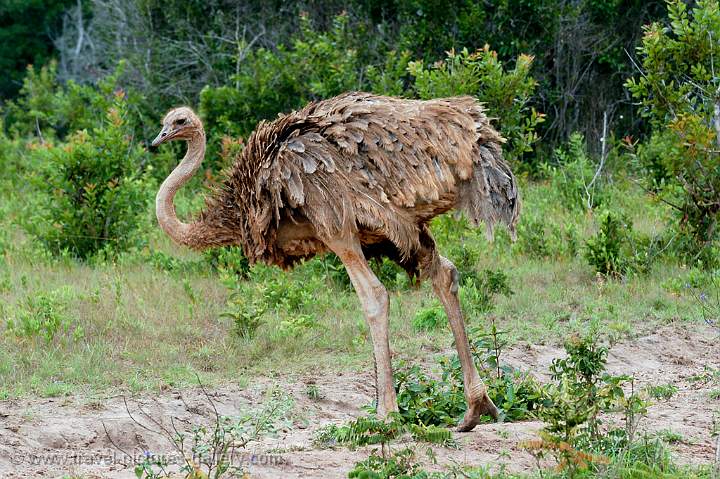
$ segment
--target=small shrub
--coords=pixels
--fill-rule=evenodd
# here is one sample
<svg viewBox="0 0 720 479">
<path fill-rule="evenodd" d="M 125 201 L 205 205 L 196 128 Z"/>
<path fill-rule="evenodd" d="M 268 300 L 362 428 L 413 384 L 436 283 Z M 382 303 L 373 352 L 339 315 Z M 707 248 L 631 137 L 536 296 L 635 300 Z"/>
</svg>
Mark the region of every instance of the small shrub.
<svg viewBox="0 0 720 479">
<path fill-rule="evenodd" d="M 611 376 L 605 372 L 608 349 L 596 343 L 592 337 L 581 337 L 575 336 L 565 343 L 567 357 L 553 360 L 551 368 L 553 383 L 545 388 L 546 396 L 537 413 L 546 425 L 541 433 L 541 440 L 529 441 L 525 447 L 541 458 L 546 452 L 555 457 L 561 469 L 570 471 L 571 475 L 580 470 L 587 469 L 591 463 L 606 464 L 610 461 L 603 453 L 616 453 L 622 451 L 632 442 L 636 424 L 636 415 L 645 413 L 646 405 L 636 394 L 626 396 L 622 387 L 632 380 L 626 376 Z M 626 425 L 624 429 L 613 428 L 603 429 L 598 415 L 620 409 L 625 411 Z"/>
<path fill-rule="evenodd" d="M 388 420 L 382 420 L 371 417 L 360 418 L 340 427 L 333 425 L 317 434 L 313 442 L 320 445 L 337 444 L 344 444 L 352 448 L 369 445 L 381 444 L 380 456 L 374 450 L 367 459 L 357 462 L 349 473 L 347 477 L 362 479 L 398 479 L 402 478 L 413 479 L 424 479 L 430 477 L 415 461 L 416 454 L 414 449 L 406 448 L 396 451 L 390 451 L 390 443 L 405 433 L 410 433 L 415 441 L 432 443 L 446 446 L 455 445 L 450 431 L 444 428 L 405 423 L 398 415 L 391 415 Z M 428 447 L 428 453 L 432 452 Z"/>
<path fill-rule="evenodd" d="M 440 361 L 440 378 L 438 379 L 422 371 L 417 365 L 398 368 L 395 373 L 395 382 L 401 418 L 408 423 L 441 426 L 455 426 L 466 410 L 461 366 L 457 355 Z M 497 330 L 493 320 L 493 326 L 487 334 L 479 334 L 477 330 L 473 330 L 471 345 L 473 357 L 491 398 L 500 409 L 504 419 L 510 421 L 522 420 L 532 414 L 544 399 L 542 386 L 529 375 L 517 371 L 501 362 L 502 351 L 507 344 L 504 338 L 505 332 Z"/>
<path fill-rule="evenodd" d="M 249 297 L 245 291 L 240 290 L 232 293 L 227 302 L 226 309 L 219 315 L 233 321 L 233 333 L 244 339 L 249 339 L 253 337 L 256 331 L 263 321 L 262 318 L 268 306 L 262 302 L 258 302 L 255 298 Z"/>
<path fill-rule="evenodd" d="M 541 259 L 561 257 L 575 258 L 579 249 L 579 238 L 578 227 L 573 223 L 566 222 L 562 225 L 557 224 L 546 214 L 536 212 L 535 215 L 527 214 L 521 220 L 518 226 L 518 232 L 517 251 L 526 256 Z"/>
<path fill-rule="evenodd" d="M 302 314 L 282 320 L 278 331 L 280 336 L 285 338 L 301 336 L 308 331 L 313 329 L 317 329 L 319 325 L 317 318 L 313 315 L 306 314 Z"/>
<path fill-rule="evenodd" d="M 417 331 L 433 331 L 447 324 L 447 317 L 444 308 L 439 302 L 435 302 L 432 306 L 421 308 L 416 312 L 412 322 L 413 328 Z"/>
<path fill-rule="evenodd" d="M 323 396 L 317 384 L 311 383 L 313 384 L 307 384 L 306 387 L 305 393 L 308 398 L 315 401 L 319 400 L 323 398 Z"/>
<path fill-rule="evenodd" d="M 314 258 L 307 266 L 315 276 L 321 276 L 331 283 L 334 287 L 348 291 L 352 290 L 352 284 L 346 270 L 344 265 L 338 257 L 332 253 L 328 253 L 323 256 Z"/>
<path fill-rule="evenodd" d="M 507 421 L 516 421 L 525 419 L 533 414 L 543 400 L 544 396 L 543 387 L 529 374 L 521 372 L 502 362 L 501 356 L 508 343 L 506 339 L 507 332 L 498 330 L 493 317 L 489 331 L 483 332 L 478 328 L 471 331 L 471 349 L 474 360 L 488 389 L 488 394 L 501 412 L 503 419 Z M 454 356 L 453 367 L 457 381 L 461 379 L 461 370 L 459 360 Z"/>
<path fill-rule="evenodd" d="M 670 444 L 676 444 L 684 441 L 683 435 L 670 429 L 664 429 L 656 432 L 657 436 L 662 439 L 665 443 Z"/>
<path fill-rule="evenodd" d="M 372 416 L 361 417 L 340 426 L 332 424 L 320 429 L 315 435 L 313 439 L 314 444 L 321 447 L 327 447 L 341 444 L 353 448 L 379 444 L 384 446 L 408 432 L 417 441 L 443 445 L 449 445 L 454 444 L 452 434 L 448 429 L 431 425 L 425 425 L 406 422 L 402 416 L 392 412 L 388 418 L 382 419 Z"/>
<path fill-rule="evenodd" d="M 671 398 L 678 390 L 677 386 L 669 383 L 667 384 L 661 384 L 647 387 L 648 394 L 653 398 L 659 400 L 666 400 Z"/>
<path fill-rule="evenodd" d="M 309 266 L 312 274 L 318 276 L 322 276 L 324 280 L 329 280 L 334 286 L 344 290 L 352 290 L 352 284 L 346 270 L 345 266 L 336 255 L 332 253 L 328 253 L 318 258 L 313 259 Z M 369 261 L 369 264 L 374 273 L 388 290 L 402 290 L 406 289 L 411 285 L 411 281 L 406 272 L 396 263 L 386 257 L 380 258 L 374 258 Z"/>
<path fill-rule="evenodd" d="M 372 259 L 370 262 L 370 267 L 381 282 L 390 290 L 398 290 L 407 289 L 410 283 L 407 273 L 395 262 L 385 257 L 381 259 Z"/>
<path fill-rule="evenodd" d="M 7 330 L 15 336 L 31 338 L 40 337 L 50 344 L 58 334 L 70 332 L 73 325 L 72 318 L 67 315 L 67 304 L 70 294 L 69 290 L 62 289 L 27 297 L 23 305 L 15 310 L 14 316 L 7 323 Z M 76 326 L 72 332 L 73 338 L 78 339 L 84 335 L 82 327 Z"/>
<path fill-rule="evenodd" d="M 243 279 L 249 276 L 250 266 L 248 261 L 243 252 L 241 247 L 237 246 L 228 246 L 230 247 L 214 248 L 204 251 L 203 254 L 204 259 L 208 262 L 213 270 L 219 272 L 232 274 Z"/>
<path fill-rule="evenodd" d="M 64 252 L 82 259 L 87 259 L 102 251 L 111 255 L 142 244 L 145 240 L 137 233 L 141 216 L 146 210 L 152 184 L 140 166 L 146 152 L 128 136 L 126 120 L 128 106 L 123 94 L 118 92 L 103 124 L 89 133 L 85 130 L 72 133 L 67 144 L 31 144 L 31 155 L 40 168 L 31 179 L 38 194 L 37 199 L 28 205 L 28 211 L 23 220 L 24 228 L 43 243 L 51 252 L 58 255 Z"/>
<path fill-rule="evenodd" d="M 466 407 L 462 383 L 457 377 L 454 369 L 447 367 L 443 368 L 442 376 L 440 380 L 433 378 L 421 370 L 419 366 L 403 367 L 402 365 L 396 369 L 394 376 L 400 417 L 407 423 L 441 426 L 454 426 L 462 416 Z"/>
<path fill-rule="evenodd" d="M 277 274 L 272 277 L 265 280 L 261 287 L 262 294 L 265 303 L 268 307 L 277 311 L 282 310 L 295 313 L 303 310 L 315 302 L 315 297 L 308 283 L 303 283 L 293 280 L 286 275 L 282 274 Z"/>
<path fill-rule="evenodd" d="M 518 246 L 521 252 L 528 256 L 536 258 L 545 258 L 550 256 L 550 247 L 545 232 L 545 219 L 528 217 L 523 219 L 518 226 Z"/>
<path fill-rule="evenodd" d="M 685 274 L 678 276 L 671 277 L 662 283 L 663 288 L 672 293 L 677 294 L 681 294 L 689 292 L 693 293 L 698 296 L 704 292 L 715 290 L 715 284 L 720 285 L 720 270 L 713 271 L 709 271 L 698 268 L 689 268 Z"/>
<path fill-rule="evenodd" d="M 460 234 L 464 228 L 464 219 L 460 222 L 454 220 L 451 216 L 445 215 L 442 222 L 435 223 L 441 225 L 449 230 L 444 233 L 449 243 L 447 250 L 448 258 L 454 263 L 459 275 L 459 281 L 461 285 L 470 280 L 478 280 L 479 278 L 477 267 L 480 258 L 480 254 L 479 250 L 473 247 L 458 234 L 458 229 Z M 463 225 L 458 228 L 457 222 Z M 456 224 L 442 224 L 451 222 Z"/>
<path fill-rule="evenodd" d="M 420 479 L 429 477 L 428 475 L 416 461 L 415 453 L 411 448 L 406 448 L 395 452 L 388 456 L 379 456 L 373 453 L 366 459 L 355 464 L 353 468 L 348 474 L 349 479 L 393 479 L 397 478 Z"/>
<path fill-rule="evenodd" d="M 585 241 L 585 258 L 595 271 L 608 277 L 622 277 L 631 267 L 630 253 L 627 251 L 629 234 L 631 226 L 626 219 L 606 209 L 599 216 L 600 227 L 596 235 Z"/>
<path fill-rule="evenodd" d="M 467 278 L 463 283 L 460 289 L 459 295 L 466 315 L 479 315 L 488 313 L 493 310 L 495 306 L 494 301 L 495 296 L 499 294 L 508 297 L 512 296 L 514 293 L 510 287 L 507 275 L 503 271 L 486 269 L 474 278 Z"/>
<path fill-rule="evenodd" d="M 72 81 L 64 84 L 58 80 L 57 69 L 57 62 L 52 61 L 38 71 L 29 64 L 18 98 L 7 105 L 7 126 L 10 131 L 21 136 L 39 135 L 46 139 L 63 139 L 69 134 L 79 130 L 92 129 L 96 123 L 102 120 L 106 111 L 113 105 L 112 94 L 118 87 L 118 80 L 124 68 L 124 63 L 120 64 L 116 72 L 100 81 L 97 85 L 80 85 Z"/>
<path fill-rule="evenodd" d="M 13 181 L 25 174 L 27 170 L 31 168 L 25 158 L 24 143 L 18 138 L 10 138 L 5 133 L 5 126 L 2 118 L 0 118 L 0 168 L 3 172 L 2 180 L 0 178 L 0 194 L 8 190 L 8 194 L 17 193 L 22 190 L 23 185 Z M 5 204 L 3 209 L 9 209 L 10 205 Z"/>
<path fill-rule="evenodd" d="M 173 425 L 173 433 L 161 426 L 159 421 L 141 409 L 139 415 L 144 416 L 150 425 L 159 426 L 159 430 L 153 432 L 169 441 L 182 458 L 179 470 L 184 478 L 207 478 L 220 479 L 247 475 L 245 462 L 240 451 L 246 448 L 250 443 L 268 435 L 274 435 L 283 427 L 287 427 L 290 422 L 288 416 L 294 404 L 291 398 L 274 391 L 265 404 L 256 410 L 246 412 L 238 417 L 223 416 L 218 413 L 216 406 L 201 384 L 202 390 L 214 414 L 210 425 L 193 425 L 189 431 L 179 430 Z M 178 476 L 164 454 L 157 456 L 146 452 L 144 460 L 135 465 L 134 471 L 137 479 L 168 479 Z"/>
<path fill-rule="evenodd" d="M 195 260 L 184 260 L 159 250 L 156 250 L 147 252 L 147 256 L 143 256 L 152 266 L 161 271 L 172 273 L 185 273 L 206 271 L 207 267 L 203 262 Z"/>
</svg>

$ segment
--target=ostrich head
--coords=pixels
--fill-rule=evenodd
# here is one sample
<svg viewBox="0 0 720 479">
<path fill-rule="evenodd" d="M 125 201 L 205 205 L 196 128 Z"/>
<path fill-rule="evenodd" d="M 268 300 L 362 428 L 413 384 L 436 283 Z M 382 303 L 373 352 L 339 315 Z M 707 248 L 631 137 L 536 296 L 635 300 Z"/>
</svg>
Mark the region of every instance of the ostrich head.
<svg viewBox="0 0 720 479">
<path fill-rule="evenodd" d="M 171 140 L 183 140 L 187 142 L 187 151 L 183 158 L 162 184 L 156 196 L 156 214 L 161 227 L 176 243 L 197 247 L 202 246 L 192 239 L 192 235 L 194 224 L 187 224 L 180 221 L 177 217 L 173 203 L 175 194 L 195 173 L 199 168 L 203 160 L 205 152 L 205 136 L 202 124 L 198 116 L 189 107 L 182 107 L 171 110 L 164 118 L 162 130 L 152 142 L 152 147 Z"/>
<path fill-rule="evenodd" d="M 152 142 L 152 146 L 156 146 L 167 141 L 182 139 L 188 141 L 204 134 L 203 126 L 198 116 L 188 107 L 179 107 L 168 112 L 162 121 L 163 125 L 162 129 L 158 135 Z"/>
</svg>

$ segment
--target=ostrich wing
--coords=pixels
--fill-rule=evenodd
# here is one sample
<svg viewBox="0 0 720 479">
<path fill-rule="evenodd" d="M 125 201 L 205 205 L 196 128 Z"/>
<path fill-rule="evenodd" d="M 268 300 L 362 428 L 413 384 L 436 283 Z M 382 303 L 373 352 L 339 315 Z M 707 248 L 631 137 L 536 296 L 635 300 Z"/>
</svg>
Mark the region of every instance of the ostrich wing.
<svg viewBox="0 0 720 479">
<path fill-rule="evenodd" d="M 363 228 L 377 231 L 392 241 L 404 256 L 418 248 L 418 227 L 434 216 L 455 207 L 462 209 L 475 222 L 483 220 L 491 227 L 498 219 L 512 225 L 517 193 L 511 171 L 502 160 L 499 145 L 503 140 L 491 127 L 480 106 L 473 98 L 465 97 L 426 101 L 403 100 L 360 93 L 352 93 L 314 104 L 298 112 L 292 123 L 297 126 L 281 142 L 274 158 L 261 174 L 261 187 L 268 189 L 274 205 L 276 221 L 280 221 L 283 208 L 291 216 L 302 216 L 310 220 L 320 234 L 329 237 Z"/>
</svg>

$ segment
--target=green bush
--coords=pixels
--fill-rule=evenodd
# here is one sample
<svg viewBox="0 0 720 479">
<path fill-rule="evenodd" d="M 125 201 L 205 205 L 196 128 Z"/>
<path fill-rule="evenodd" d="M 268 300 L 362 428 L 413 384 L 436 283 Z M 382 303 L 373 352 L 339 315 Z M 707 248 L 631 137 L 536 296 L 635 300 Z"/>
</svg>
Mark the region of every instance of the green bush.
<svg viewBox="0 0 720 479">
<path fill-rule="evenodd" d="M 419 366 L 415 365 L 408 367 L 401 365 L 396 369 L 394 376 L 398 402 L 399 413 L 406 423 L 442 426 L 454 426 L 462 416 L 466 407 L 462 383 L 456 379 L 454 369 L 444 368 L 440 380 L 436 379 L 421 370 Z"/>
<path fill-rule="evenodd" d="M 23 219 L 23 226 L 29 233 L 37 238 L 54 254 L 68 253 L 78 258 L 87 259 L 102 251 L 111 255 L 142 244 L 144 240 L 137 232 L 141 217 L 147 210 L 153 184 L 140 167 L 147 153 L 128 136 L 127 121 L 127 102 L 122 93 L 117 93 L 107 113 L 104 121 L 90 132 L 83 130 L 73 133 L 66 143 L 30 143 L 28 154 L 38 169 L 30 177 L 37 195 L 27 206 L 27 213 Z"/>
<path fill-rule="evenodd" d="M 414 479 L 425 479 L 429 477 L 428 473 L 416 462 L 415 452 L 409 448 L 405 448 L 386 456 L 379 456 L 373 453 L 366 459 L 356 463 L 353 468 L 348 474 L 348 478 L 353 479 L 397 479 L 401 478 Z"/>
<path fill-rule="evenodd" d="M 596 235 L 586 240 L 585 245 L 585 258 L 597 273 L 612 277 L 620 277 L 626 274 L 633 264 L 631 254 L 628 250 L 630 233 L 632 226 L 627 219 L 608 210 L 604 210 L 598 217 L 599 229 Z"/>
<path fill-rule="evenodd" d="M 321 276 L 333 286 L 339 289 L 347 291 L 352 291 L 352 284 L 346 270 L 344 265 L 338 257 L 333 253 L 328 253 L 315 258 L 306 264 L 310 274 L 317 276 Z"/>
<path fill-rule="evenodd" d="M 24 154 L 22 141 L 18 138 L 11 138 L 5 133 L 3 120 L 0 118 L 0 169 L 4 172 L 0 181 L 0 194 L 7 192 L 17 194 L 18 190 L 22 191 L 23 184 L 15 181 L 19 176 L 27 171 L 29 166 L 24 159 Z"/>
<path fill-rule="evenodd" d="M 460 284 L 459 295 L 466 321 L 470 322 L 470 318 L 491 312 L 495 306 L 495 296 L 499 294 L 508 297 L 514 294 L 508 283 L 508 278 L 504 271 L 487 269 L 480 273 L 467 274 Z M 431 331 L 447 325 L 447 316 L 443 306 L 435 299 L 431 305 L 419 309 L 415 314 L 412 321 L 413 328 L 418 331 Z"/>
<path fill-rule="evenodd" d="M 410 367 L 402 365 L 395 371 L 395 386 L 397 393 L 400 416 L 406 423 L 441 426 L 453 426 L 460 420 L 466 410 L 461 366 L 457 355 L 440 359 L 440 377 L 437 378 L 425 372 L 417 364 Z M 504 419 L 510 421 L 522 420 L 530 416 L 544 399 L 543 387 L 531 376 L 520 372 L 501 362 L 502 351 L 508 345 L 504 338 L 505 332 L 498 331 L 493 320 L 492 326 L 488 332 L 471 331 L 471 349 L 475 364 L 487 388 L 490 397 L 499 408 Z"/>
<path fill-rule="evenodd" d="M 516 421 L 525 419 L 533 414 L 543 400 L 544 396 L 543 387 L 530 374 L 521 372 L 502 362 L 501 356 L 508 343 L 506 337 L 508 332 L 498 330 L 494 318 L 488 331 L 484 331 L 480 328 L 476 328 L 471 331 L 471 349 L 474 361 L 488 390 L 488 394 L 501 412 L 503 419 L 507 421 Z M 461 381 L 462 373 L 459 360 L 456 355 L 448 365 L 452 370 L 457 381 Z"/>
<path fill-rule="evenodd" d="M 182 259 L 159 250 L 143 251 L 142 258 L 159 270 L 171 273 L 199 273 L 207 271 L 207 265 L 204 261 L 198 260 L 192 260 Z"/>
<path fill-rule="evenodd" d="M 400 267 L 397 263 L 385 257 L 381 258 L 373 258 L 369 263 L 371 268 L 380 281 L 390 290 L 401 290 L 406 289 L 410 286 L 411 281 L 404 269 Z"/>
<path fill-rule="evenodd" d="M 48 140 L 53 138 L 62 139 L 79 130 L 92 130 L 105 116 L 107 111 L 114 106 L 114 94 L 119 88 L 119 79 L 125 66 L 122 61 L 115 72 L 99 81 L 96 85 L 81 85 L 72 81 L 62 84 L 57 77 L 57 63 L 53 61 L 38 71 L 30 64 L 18 98 L 8 103 L 6 125 L 9 130 L 21 136 L 36 136 Z M 125 122 L 131 127 L 135 127 L 136 119 L 127 117 Z M 133 96 L 131 104 L 135 105 L 140 101 L 139 97 Z"/>
<path fill-rule="evenodd" d="M 220 248 L 214 248 L 204 251 L 203 254 L 205 261 L 209 263 L 212 269 L 224 273 L 231 273 L 238 277 L 244 278 L 248 276 L 250 269 L 249 263 L 243 252 L 241 247 L 237 246 L 228 246 Z"/>
<path fill-rule="evenodd" d="M 486 269 L 480 274 L 474 277 L 465 278 L 459 292 L 461 302 L 466 316 L 486 314 L 492 311 L 495 307 L 494 300 L 495 296 L 500 294 L 506 297 L 511 297 L 514 291 L 510 288 L 507 275 L 501 270 L 493 271 L 495 270 Z"/>
<path fill-rule="evenodd" d="M 406 51 L 400 52 L 393 50 L 386 54 L 385 62 L 383 66 L 369 65 L 365 73 L 369 86 L 369 90 L 377 94 L 393 96 L 404 96 L 407 86 L 410 82 L 410 75 L 408 71 L 408 66 L 411 59 L 410 53 Z"/>
<path fill-rule="evenodd" d="M 623 387 L 632 380 L 626 376 L 611 376 L 605 372 L 608 349 L 600 345 L 590 336 L 583 337 L 575 336 L 565 343 L 566 357 L 553 360 L 550 368 L 553 382 L 544 389 L 545 397 L 536 414 L 545 424 L 540 441 L 531 441 L 525 446 L 541 455 L 546 451 L 557 458 L 559 469 L 568 471 L 572 478 L 578 471 L 586 469 L 593 463 L 607 464 L 608 460 L 605 454 L 615 455 L 626 449 L 633 440 L 637 416 L 646 413 L 646 403 L 634 393 L 626 397 Z M 600 414 L 621 410 L 625 414 L 626 428 L 609 427 L 603 429 Z"/>
<path fill-rule="evenodd" d="M 646 387 L 649 396 L 657 400 L 667 400 L 669 399 L 678 392 L 678 387 L 671 383 L 665 384 L 659 384 Z"/>
<path fill-rule="evenodd" d="M 318 329 L 320 326 L 316 317 L 310 314 L 302 314 L 298 315 L 295 315 L 281 321 L 278 331 L 280 337 L 285 338 L 298 337 L 311 330 Z"/>
<path fill-rule="evenodd" d="M 571 258 L 575 257 L 579 249 L 579 238 L 578 227 L 568 220 L 561 227 L 548 215 L 538 211 L 532 212 L 528 211 L 522 218 L 518 227 L 517 251 L 529 257 L 544 259 L 563 256 Z"/>
<path fill-rule="evenodd" d="M 428 68 L 421 61 L 411 62 L 408 52 L 388 51 L 383 65 L 362 65 L 357 54 L 357 33 L 348 30 L 348 15 L 338 15 L 327 32 L 315 31 L 306 16 L 301 17 L 301 32 L 286 46 L 281 44 L 273 50 L 263 48 L 251 49 L 239 65 L 237 73 L 230 79 L 233 84 L 219 87 L 205 87 L 200 94 L 200 112 L 205 121 L 212 152 L 219 150 L 218 140 L 224 135 L 246 136 L 255 128 L 259 120 L 276 118 L 277 113 L 299 108 L 311 100 L 327 98 L 349 90 L 368 89 L 382 94 L 403 95 L 413 94 L 423 99 L 466 94 L 475 96 L 487 105 L 490 116 L 495 117 L 500 130 L 510 140 L 505 155 L 512 160 L 518 160 L 531 151 L 538 138 L 535 130 L 544 118 L 528 105 L 536 85 L 530 74 L 533 57 L 520 54 L 511 70 L 505 68 L 495 52 L 486 47 L 474 53 L 464 50 L 460 53 L 449 52 L 445 61 Z"/>
<path fill-rule="evenodd" d="M 67 305 L 70 295 L 70 290 L 62 289 L 27 297 L 23 305 L 15 308 L 15 314 L 8 319 L 6 326 L 8 331 L 18 337 L 32 338 L 37 337 L 43 338 L 48 343 L 53 341 L 58 334 L 71 334 L 74 339 L 81 338 L 84 333 L 80 326 L 73 327 L 74 323 L 72 319 L 67 313 Z"/>
<path fill-rule="evenodd" d="M 304 310 L 316 302 L 314 290 L 310 281 L 303 283 L 296 281 L 284 274 L 276 274 L 270 278 L 266 278 L 260 288 L 265 303 L 270 309 L 279 310 L 283 310 L 294 313 L 299 312 Z"/>
<path fill-rule="evenodd" d="M 683 236 L 691 241 L 683 241 L 685 260 L 699 260 L 707 268 L 718 261 L 710 251 L 718 236 L 717 222 L 720 211 L 720 134 L 716 131 L 720 124 L 720 112 L 717 107 L 718 78 L 715 65 L 720 55 L 720 6 L 717 0 L 700 0 L 690 9 L 682 0 L 670 0 L 667 5 L 669 26 L 653 23 L 645 28 L 642 44 L 638 49 L 643 74 L 627 81 L 627 86 L 634 98 L 642 102 L 641 114 L 649 119 L 654 131 L 648 146 L 637 153 L 637 158 L 649 173 L 648 177 L 663 199 L 675 209 Z"/>
<path fill-rule="evenodd" d="M 531 257 L 540 258 L 545 258 L 551 256 L 551 248 L 546 233 L 546 219 L 533 217 L 528 215 L 520 221 L 518 228 L 518 248 L 524 254 Z"/>
<path fill-rule="evenodd" d="M 258 328 L 263 322 L 262 317 L 267 309 L 267 305 L 260 301 L 249 296 L 245 290 L 237 290 L 232 293 L 228 299 L 225 310 L 219 316 L 229 319 L 233 322 L 232 328 L 232 332 L 237 336 L 244 339 L 251 339 Z"/>
<path fill-rule="evenodd" d="M 420 308 L 415 314 L 412 321 L 413 328 L 417 331 L 432 331 L 448 324 L 447 321 L 447 317 L 443 307 L 439 302 L 435 301 L 431 306 Z"/>
</svg>

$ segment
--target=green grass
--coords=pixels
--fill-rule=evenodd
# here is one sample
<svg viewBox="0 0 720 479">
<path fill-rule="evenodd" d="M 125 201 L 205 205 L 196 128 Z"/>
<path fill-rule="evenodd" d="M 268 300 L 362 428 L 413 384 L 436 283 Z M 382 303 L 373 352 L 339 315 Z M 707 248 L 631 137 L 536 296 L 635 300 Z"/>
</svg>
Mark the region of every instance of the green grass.
<svg viewBox="0 0 720 479">
<path fill-rule="evenodd" d="M 187 265 L 204 264 L 201 256 L 173 246 L 155 225 L 149 211 L 145 227 L 150 249 L 125 254 L 116 261 L 82 264 L 68 258 L 53 259 L 14 224 L 21 208 L 5 212 L 3 223 L 6 232 L 0 264 L 0 397 L 32 395 L 49 396 L 123 389 L 138 391 L 193 384 L 199 374 L 206 384 L 246 380 L 254 375 L 295 374 L 321 365 L 328 370 L 372 370 L 371 347 L 358 300 L 353 292 L 326 279 L 312 263 L 288 273 L 265 267 L 256 268 L 241 287 L 251 295 L 267 294 L 268 288 L 276 288 L 280 299 L 297 296 L 291 306 L 271 308 L 263 314 L 261 324 L 251 340 L 232 335 L 233 321 L 222 316 L 230 291 L 224 284 L 231 280 L 202 267 L 177 268 L 169 272 L 153 265 L 148 251 L 161 251 Z M 572 332 L 598 331 L 611 341 L 642 334 L 661 324 L 700 321 L 693 298 L 670 291 L 665 285 L 686 273 L 672 262 L 659 263 L 649 276 L 631 276 L 618 282 L 597 277 L 581 256 L 529 257 L 500 230 L 494 243 L 486 242 L 483 229 L 475 230 L 441 219 L 434 227 L 441 250 L 452 258 L 460 244 L 477 252 L 474 270 L 500 269 L 507 273 L 513 296 L 497 296 L 494 314 L 501 329 L 508 331 L 511 342 L 523 341 L 555 343 Z M 431 286 L 426 283 L 418 288 L 391 290 L 391 342 L 393 350 L 405 359 L 426 358 L 428 352 L 452 348 L 452 337 L 446 325 L 420 332 L 412 324 L 416 313 L 434 302 Z M 63 324 L 50 342 L 39 336 L 21 336 L 7 329 L 8 320 L 18 318 L 30 299 L 61 289 Z M 546 185 L 524 187 L 526 215 L 542 215 L 549 224 L 576 224 L 582 240 L 594 230 L 592 216 L 568 213 L 547 197 L 552 194 Z M 638 227 L 647 230 L 659 228 L 659 207 L 634 191 L 617 194 L 618 207 L 637 220 Z M 467 318 L 471 325 L 487 324 L 487 314 Z M 180 200 L 181 213 L 197 201 Z"/>
</svg>

